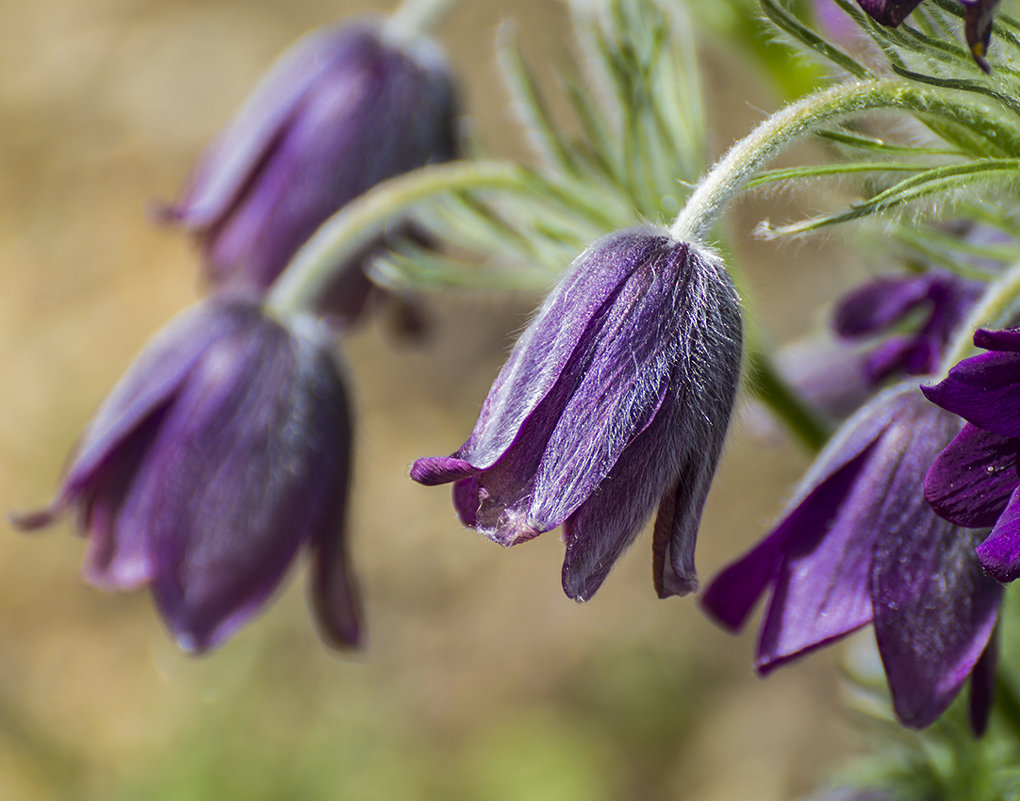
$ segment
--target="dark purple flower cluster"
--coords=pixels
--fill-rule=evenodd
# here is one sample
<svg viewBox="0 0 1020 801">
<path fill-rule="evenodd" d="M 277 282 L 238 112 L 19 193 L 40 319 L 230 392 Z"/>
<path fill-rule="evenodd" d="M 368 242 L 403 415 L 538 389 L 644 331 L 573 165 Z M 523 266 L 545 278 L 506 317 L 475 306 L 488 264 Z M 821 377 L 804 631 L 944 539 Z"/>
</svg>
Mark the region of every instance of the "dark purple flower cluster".
<svg viewBox="0 0 1020 801">
<path fill-rule="evenodd" d="M 198 236 L 215 295 L 173 323 L 152 342 L 97 413 L 78 448 L 55 500 L 46 511 L 14 517 L 21 528 L 41 528 L 69 508 L 78 511 L 89 542 L 84 573 L 89 582 L 111 591 L 150 587 L 161 615 L 183 648 L 199 652 L 221 644 L 262 607 L 302 548 L 313 552 L 313 601 L 325 639 L 341 647 L 359 642 L 357 602 L 345 552 L 343 529 L 351 445 L 349 407 L 333 335 L 320 319 L 300 315 L 279 320 L 262 308 L 262 296 L 317 227 L 350 200 L 388 177 L 452 156 L 455 105 L 451 77 L 440 52 L 426 41 L 390 42 L 380 24 L 366 22 L 327 29 L 306 37 L 281 59 L 199 165 L 180 203 L 163 213 Z M 336 278 L 315 312 L 351 318 L 363 307 L 370 286 L 359 263 L 336 266 Z"/>
<path fill-rule="evenodd" d="M 777 526 L 759 545 L 718 574 L 701 599 L 706 610 L 726 628 L 741 628 L 761 595 L 771 593 L 760 632 L 755 663 L 762 674 L 872 623 L 898 718 L 906 725 L 919 728 L 931 724 L 947 707 L 969 675 L 972 679 L 972 717 L 976 731 L 984 728 L 991 697 L 994 647 L 989 647 L 1001 598 L 1001 586 L 983 571 L 974 553 L 975 535 L 935 515 L 924 499 L 922 485 L 927 468 L 961 427 L 958 418 L 926 402 L 913 384 L 887 390 L 847 422 L 815 462 Z"/>
<path fill-rule="evenodd" d="M 723 443 L 740 374 L 741 330 L 739 301 L 724 265 L 695 245 L 673 241 L 664 231 L 649 228 L 622 231 L 599 240 L 578 257 L 518 342 L 488 396 L 469 440 L 451 456 L 419 459 L 412 468 L 412 478 L 426 485 L 453 482 L 454 503 L 462 522 L 508 548 L 562 525 L 566 547 L 561 583 L 567 595 L 579 601 L 590 599 L 657 505 L 654 544 L 654 581 L 660 597 L 691 592 L 697 585 L 692 553 L 701 513 Z"/>
</svg>

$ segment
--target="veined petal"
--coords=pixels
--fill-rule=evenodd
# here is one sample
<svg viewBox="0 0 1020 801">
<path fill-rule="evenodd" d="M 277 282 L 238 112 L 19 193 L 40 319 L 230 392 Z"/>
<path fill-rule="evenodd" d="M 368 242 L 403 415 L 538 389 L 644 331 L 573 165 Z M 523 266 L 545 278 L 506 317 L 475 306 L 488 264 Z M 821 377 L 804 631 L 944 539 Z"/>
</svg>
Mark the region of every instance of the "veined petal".
<svg viewBox="0 0 1020 801">
<path fill-rule="evenodd" d="M 999 517 L 1013 492 L 1020 483 L 1020 441 L 990 433 L 968 423 L 933 462 L 924 479 L 924 495 L 937 514 L 943 518 L 959 525 L 976 528 L 992 526 Z"/>
<path fill-rule="evenodd" d="M 1006 506 L 986 539 L 977 546 L 977 555 L 982 566 L 992 577 L 1001 582 L 1008 583 L 1020 577 L 1020 488 L 1016 488 L 1012 494 Z"/>
<path fill-rule="evenodd" d="M 632 229 L 604 237 L 579 255 L 560 283 L 547 298 L 534 320 L 518 341 L 490 391 L 470 438 L 455 455 L 480 469 L 486 469 L 497 462 L 517 438 L 523 424 L 559 381 L 562 373 L 580 345 L 588 340 L 604 309 L 621 289 L 627 277 L 667 237 L 652 229 Z"/>
<path fill-rule="evenodd" d="M 928 400 L 988 431 L 1007 437 L 1020 435 L 1020 354 L 1007 352 L 988 352 L 965 359 L 952 368 L 944 380 L 934 385 L 921 387 Z"/>
<path fill-rule="evenodd" d="M 802 553 L 814 547 L 826 534 L 868 460 L 873 442 L 868 447 L 821 482 L 787 514 L 773 532 L 744 556 L 727 567 L 714 578 L 701 598 L 702 607 L 719 623 L 732 630 L 741 628 L 760 597 L 770 585 L 778 579 L 786 550 L 791 547 Z"/>
</svg>

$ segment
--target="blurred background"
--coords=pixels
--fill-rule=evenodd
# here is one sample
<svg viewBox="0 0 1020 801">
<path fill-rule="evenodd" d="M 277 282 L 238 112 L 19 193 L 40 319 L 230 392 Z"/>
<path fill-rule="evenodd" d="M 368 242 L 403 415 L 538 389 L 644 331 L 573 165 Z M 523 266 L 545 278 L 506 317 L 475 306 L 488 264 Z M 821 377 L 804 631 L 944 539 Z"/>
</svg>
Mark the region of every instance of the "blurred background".
<svg viewBox="0 0 1020 801">
<path fill-rule="evenodd" d="M 163 630 L 146 593 L 112 597 L 83 585 L 77 574 L 84 547 L 69 522 L 30 537 L 4 527 L 0 544 L 0 801 L 171 799 L 371 799 L 770 801 L 804 796 L 851 745 L 840 711 L 835 653 L 820 653 L 761 682 L 751 670 L 753 635 L 731 638 L 702 618 L 693 599 L 656 600 L 652 584 L 648 533 L 626 554 L 593 601 L 577 606 L 559 588 L 562 545 L 555 532 L 507 552 L 458 525 L 445 489 L 423 489 L 405 478 L 414 457 L 449 452 L 465 439 L 489 384 L 537 298 L 463 295 L 426 298 L 435 331 L 424 345 L 396 344 L 378 319 L 370 321 L 344 345 L 356 404 L 356 468 L 348 525 L 367 616 L 368 642 L 363 653 L 337 656 L 319 642 L 306 612 L 301 565 L 264 615 L 219 651 L 201 659 L 182 655 Z M 200 150 L 225 122 L 276 55 L 307 30 L 346 14 L 388 8 L 365 0 L 0 0 L 0 387 L 0 509 L 27 510 L 46 503 L 80 429 L 149 335 L 198 296 L 195 252 L 181 236 L 151 223 L 151 203 L 175 196 Z M 553 61 L 569 35 L 565 8 L 549 0 L 466 0 L 440 30 L 462 82 L 471 125 L 498 155 L 528 159 L 494 65 L 493 43 L 501 21 L 512 17 L 535 64 Z M 738 415 L 702 528 L 698 559 L 705 577 L 763 534 L 807 460 L 780 437 L 762 438 Z M 747 239 L 740 244 L 766 328 L 781 342 L 803 335 L 820 323 L 817 307 L 860 273 L 828 242 L 773 246 Z M 781 92 L 747 69 L 721 39 L 704 39 L 714 156 L 782 100 Z M 798 199 L 769 197 L 741 203 L 732 220 L 741 233 Z M 718 3 L 719 24 L 748 25 L 740 5 Z M 809 73 L 790 61 L 787 91 Z"/>
</svg>

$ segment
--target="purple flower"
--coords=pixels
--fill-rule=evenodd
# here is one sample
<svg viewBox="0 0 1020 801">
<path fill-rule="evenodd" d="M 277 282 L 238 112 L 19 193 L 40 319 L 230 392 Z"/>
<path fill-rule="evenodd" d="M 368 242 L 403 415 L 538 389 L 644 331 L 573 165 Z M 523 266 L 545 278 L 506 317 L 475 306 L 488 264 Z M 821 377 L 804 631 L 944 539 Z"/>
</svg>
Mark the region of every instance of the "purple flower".
<svg viewBox="0 0 1020 801">
<path fill-rule="evenodd" d="M 933 271 L 922 274 L 880 277 L 848 293 L 837 303 L 833 317 L 833 326 L 838 336 L 849 342 L 871 338 L 905 325 L 908 330 L 887 337 L 864 357 L 861 367 L 867 380 L 873 387 L 896 375 L 927 375 L 937 368 L 942 353 L 958 327 L 981 293 L 982 283 L 945 272 Z M 910 326 L 911 317 L 921 314 L 921 320 Z"/>
<path fill-rule="evenodd" d="M 454 157 L 455 96 L 451 76 L 439 48 L 424 40 L 399 45 L 386 39 L 381 25 L 365 22 L 327 28 L 304 37 L 279 60 L 216 142 L 204 153 L 178 205 L 163 211 L 166 219 L 180 224 L 199 238 L 208 275 L 215 285 L 263 289 L 271 285 L 293 256 L 323 222 L 344 205 L 382 180 L 427 164 Z M 350 320 L 360 312 L 371 287 L 358 259 L 343 268 L 321 304 L 331 313 Z"/>
<path fill-rule="evenodd" d="M 965 34 L 966 40 L 976 63 L 986 72 L 990 69 L 985 56 L 990 41 L 995 10 L 1000 0 L 959 0 L 964 6 Z M 862 9 L 878 23 L 894 27 L 900 24 L 922 0 L 857 0 Z"/>
<path fill-rule="evenodd" d="M 690 592 L 696 587 L 693 553 L 696 531 L 727 428 L 740 372 L 741 329 L 739 300 L 722 262 L 694 245 L 675 241 L 657 228 L 638 228 L 615 233 L 596 242 L 577 258 L 516 345 L 489 394 L 470 438 L 453 456 L 419 459 L 410 476 L 425 485 L 454 482 L 454 502 L 462 522 L 507 547 L 562 525 L 566 549 L 561 582 L 567 595 L 581 602 L 591 597 L 658 504 L 654 541 L 654 580 L 660 597 Z"/>
<path fill-rule="evenodd" d="M 702 599 L 705 609 L 724 626 L 735 630 L 743 625 L 760 595 L 772 589 L 759 636 L 756 663 L 761 674 L 872 623 L 898 718 L 906 725 L 919 728 L 929 725 L 947 708 L 966 678 L 974 672 L 975 724 L 980 724 L 990 695 L 986 668 L 975 670 L 995 626 L 1002 588 L 983 572 L 973 552 L 975 535 L 937 517 L 925 502 L 921 485 L 928 466 L 961 426 L 956 418 L 927 403 L 914 386 L 898 386 L 883 393 L 849 420 L 817 459 L 776 528 L 757 547 L 722 571 L 711 583 Z"/>
<path fill-rule="evenodd" d="M 936 459 L 925 480 L 925 494 L 935 511 L 947 520 L 971 527 L 992 527 L 989 535 L 976 549 L 983 567 L 999 581 L 1010 582 L 1020 576 L 1020 386 L 1020 328 L 1000 331 L 979 330 L 974 337 L 974 344 L 989 351 L 961 361 L 941 383 L 921 388 L 931 401 L 969 421 L 964 428 Z"/>
<path fill-rule="evenodd" d="M 285 326 L 265 316 L 259 306 L 241 298 L 210 300 L 176 319 L 150 343 L 96 414 L 81 441 L 55 499 L 47 510 L 13 519 L 26 530 L 47 525 L 68 508 L 76 509 L 89 542 L 83 574 L 90 583 L 107 590 L 129 590 L 148 585 L 167 625 L 185 650 L 202 651 L 220 645 L 254 615 L 276 588 L 302 545 L 312 550 L 315 574 L 312 594 L 324 635 L 339 646 L 358 643 L 357 609 L 342 536 L 349 462 L 350 433 L 346 395 L 326 330 L 307 317 Z"/>
</svg>

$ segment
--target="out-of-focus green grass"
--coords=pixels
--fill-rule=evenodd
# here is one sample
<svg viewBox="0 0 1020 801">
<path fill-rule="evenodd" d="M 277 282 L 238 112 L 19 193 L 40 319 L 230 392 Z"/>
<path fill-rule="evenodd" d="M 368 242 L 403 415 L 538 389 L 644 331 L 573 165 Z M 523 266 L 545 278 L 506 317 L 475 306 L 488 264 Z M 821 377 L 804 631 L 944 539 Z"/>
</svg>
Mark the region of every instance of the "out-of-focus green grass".
<svg viewBox="0 0 1020 801">
<path fill-rule="evenodd" d="M 651 585 L 649 539 L 641 538 L 590 604 L 575 606 L 558 589 L 562 547 L 553 533 L 507 553 L 457 525 L 445 490 L 416 487 L 405 476 L 415 456 L 451 451 L 464 437 L 511 340 L 537 299 L 460 297 L 430 301 L 437 333 L 424 347 L 395 349 L 375 322 L 345 345 L 357 408 L 357 457 L 349 527 L 370 630 L 366 651 L 345 657 L 327 653 L 314 635 L 298 574 L 268 612 L 219 652 L 197 661 L 178 653 L 163 631 L 146 595 L 106 596 L 76 578 L 84 546 L 67 524 L 31 537 L 6 531 L 0 543 L 0 801 L 272 799 L 628 800 L 773 801 L 810 787 L 839 748 L 830 657 L 821 656 L 760 683 L 750 673 L 752 639 L 732 640 L 701 618 L 692 599 L 656 600 Z M 197 296 L 194 253 L 177 233 L 155 229 L 146 218 L 146 203 L 175 193 L 197 155 L 273 57 L 307 28 L 372 4 L 315 0 L 37 0 L 0 9 L 0 262 L 4 273 L 0 304 L 0 507 L 22 510 L 44 502 L 81 427 L 149 334 Z M 466 87 L 468 108 L 498 153 L 524 154 L 493 67 L 493 42 L 500 17 L 516 16 L 529 54 L 554 59 L 566 35 L 563 9 L 549 0 L 468 0 L 443 33 Z M 759 537 L 805 460 L 791 449 L 757 442 L 737 423 L 704 523 L 699 559 L 706 573 Z M 785 337 L 810 326 L 802 310 L 826 291 L 821 279 L 789 281 L 811 273 L 812 250 L 788 253 L 748 243 L 767 320 Z M 748 103 L 772 105 L 776 95 L 738 75 L 724 48 L 706 47 L 716 153 L 760 115 Z M 764 208 L 742 204 L 735 223 L 746 230 Z"/>
</svg>

